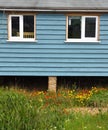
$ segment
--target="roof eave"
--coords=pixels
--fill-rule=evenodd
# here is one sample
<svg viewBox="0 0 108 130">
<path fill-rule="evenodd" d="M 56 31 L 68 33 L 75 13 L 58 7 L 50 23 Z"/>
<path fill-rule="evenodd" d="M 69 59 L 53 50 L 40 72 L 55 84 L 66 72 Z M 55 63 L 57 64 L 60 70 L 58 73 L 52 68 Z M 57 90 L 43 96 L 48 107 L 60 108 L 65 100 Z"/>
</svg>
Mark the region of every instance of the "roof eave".
<svg viewBox="0 0 108 130">
<path fill-rule="evenodd" d="M 108 9 L 34 9 L 20 8 L 0 8 L 0 11 L 16 11 L 20 12 L 18 11 L 31 12 L 108 12 Z"/>
</svg>

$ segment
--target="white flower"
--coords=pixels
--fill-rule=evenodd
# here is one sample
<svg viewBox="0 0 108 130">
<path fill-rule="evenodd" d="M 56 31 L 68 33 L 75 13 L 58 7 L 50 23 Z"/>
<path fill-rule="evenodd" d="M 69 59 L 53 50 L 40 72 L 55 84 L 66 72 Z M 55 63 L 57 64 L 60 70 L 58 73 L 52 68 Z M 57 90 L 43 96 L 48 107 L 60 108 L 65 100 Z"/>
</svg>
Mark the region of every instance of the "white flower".
<svg viewBox="0 0 108 130">
<path fill-rule="evenodd" d="M 101 126 L 97 126 L 97 128 L 101 129 L 102 127 Z"/>
</svg>

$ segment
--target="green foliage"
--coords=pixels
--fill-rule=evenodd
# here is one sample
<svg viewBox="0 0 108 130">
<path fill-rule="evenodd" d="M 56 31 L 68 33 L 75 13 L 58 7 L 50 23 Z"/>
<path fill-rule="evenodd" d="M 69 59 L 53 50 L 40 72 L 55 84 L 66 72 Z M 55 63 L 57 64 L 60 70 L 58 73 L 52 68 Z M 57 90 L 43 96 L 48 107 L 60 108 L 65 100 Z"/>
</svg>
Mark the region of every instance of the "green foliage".
<svg viewBox="0 0 108 130">
<path fill-rule="evenodd" d="M 100 114 L 92 116 L 88 114 L 84 115 L 83 115 L 79 113 L 78 115 L 77 113 L 73 120 L 72 119 L 68 119 L 65 123 L 65 130 L 107 130 L 108 128 L 107 122 L 108 118 L 108 113 L 102 115 Z"/>
<path fill-rule="evenodd" d="M 86 130 L 84 129 L 91 130 L 100 130 L 98 129 L 107 130 L 108 128 L 107 122 L 108 120 L 108 112 L 102 113 L 101 108 L 99 112 L 99 113 L 94 115 L 88 114 L 83 114 L 80 112 L 77 113 L 72 110 L 72 108 L 80 106 L 90 106 L 94 107 L 96 102 L 98 104 L 95 106 L 101 106 L 106 107 L 108 104 L 108 90 L 98 90 L 93 88 L 92 90 L 87 90 L 92 93 L 87 93 L 87 91 L 79 91 L 64 89 L 59 90 L 55 95 L 55 93 L 45 92 L 41 92 L 37 91 L 29 92 L 25 90 L 12 89 L 6 89 L 0 88 L 0 130 Z"/>
<path fill-rule="evenodd" d="M 108 107 L 108 90 L 106 89 L 99 89 L 96 93 L 92 95 L 88 101 L 88 105 L 90 106 L 99 107 Z"/>
</svg>

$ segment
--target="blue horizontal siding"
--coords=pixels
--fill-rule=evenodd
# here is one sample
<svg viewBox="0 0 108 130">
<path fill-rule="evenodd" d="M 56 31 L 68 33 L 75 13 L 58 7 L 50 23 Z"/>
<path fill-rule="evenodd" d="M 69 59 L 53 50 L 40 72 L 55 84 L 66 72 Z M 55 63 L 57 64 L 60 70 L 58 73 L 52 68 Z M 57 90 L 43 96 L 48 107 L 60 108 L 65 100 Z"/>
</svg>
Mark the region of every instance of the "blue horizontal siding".
<svg viewBox="0 0 108 130">
<path fill-rule="evenodd" d="M 27 62 L 23 61 L 22 63 L 20 60 L 20 64 L 18 61 L 17 64 L 13 62 L 14 63 L 10 62 L 5 63 L 7 64 L 1 63 L 0 64 L 0 68 L 3 68 L 11 66 L 12 67 L 16 67 L 14 68 L 18 67 L 17 68 L 22 67 L 26 68 L 24 67 L 33 68 L 31 67 L 36 68 L 79 68 L 77 69 L 82 68 L 105 68 L 105 70 L 108 66 L 108 64 L 107 66 L 108 62 L 106 63 L 100 63 L 99 65 L 99 62 L 97 63 L 90 62 L 92 63 L 89 62 L 87 63 L 84 62 L 84 63 L 79 62 L 81 63 L 79 64 L 76 62 L 68 62 L 70 61 L 66 62 L 62 62 L 62 65 L 61 63 L 60 59 L 59 62 L 54 62 L 54 61 L 49 64 L 49 62 L 44 62 L 46 61 L 42 62 Z"/>
<path fill-rule="evenodd" d="M 5 65 L 9 63 L 16 63 L 14 64 L 19 63 L 41 63 L 45 64 L 46 63 L 51 63 L 49 64 L 53 63 L 57 64 L 55 63 L 61 63 L 61 65 L 66 63 L 73 64 L 75 63 L 76 65 L 80 63 L 80 64 L 84 63 L 85 64 L 91 64 L 89 63 L 94 64 L 108 64 L 108 62 L 107 58 L 101 59 L 100 57 L 99 59 L 91 58 L 87 59 L 85 58 L 79 59 L 81 58 L 58 58 L 60 57 L 56 58 L 48 58 L 50 57 L 46 58 L 42 57 L 44 58 L 32 58 L 34 57 L 30 58 L 26 57 L 28 58 L 19 57 L 21 58 L 17 57 L 16 58 L 12 57 L 6 57 L 4 58 L 0 58 L 1 63 L 3 63 Z"/>
<path fill-rule="evenodd" d="M 51 39 L 51 40 L 58 39 L 56 40 L 60 39 L 64 39 L 65 41 L 65 36 L 61 34 L 59 35 L 57 34 L 49 36 L 46 34 L 43 35 L 41 34 L 42 35 L 38 34 L 37 36 L 37 40 L 40 39 L 48 40 Z"/>
<path fill-rule="evenodd" d="M 97 54 L 108 54 L 108 49 L 107 51 L 108 48 L 103 49 L 105 50 L 97 49 L 99 50 L 92 49 L 92 50 L 89 48 L 90 49 L 86 48 L 81 49 L 77 48 L 73 48 L 73 51 L 72 48 L 68 48 L 68 50 L 65 48 L 60 48 L 62 49 L 57 48 L 0 48 L 0 54 L 5 53 L 11 53 L 9 54 L 13 53 L 17 53 L 20 54 L 18 53 L 22 54 L 21 53 L 25 54 L 29 53 L 27 54 L 32 53 L 30 54 L 34 53 L 33 54 L 35 53 L 38 54 L 42 53 L 40 54 L 50 54 L 48 53 L 53 54 L 64 54 L 65 51 L 65 54 L 94 54 L 92 55 Z M 25 49 L 25 51 L 23 50 Z"/>
<path fill-rule="evenodd" d="M 38 67 L 40 68 L 36 67 L 22 67 L 18 66 L 20 67 L 16 67 L 10 66 L 12 67 L 0 67 L 0 72 L 7 72 L 5 71 L 9 72 L 13 71 L 12 72 L 14 71 L 19 72 L 17 71 L 23 72 L 27 72 L 25 71 L 30 72 L 39 72 L 37 73 L 42 72 L 60 72 L 58 73 L 62 72 L 67 73 L 68 72 L 72 72 L 70 73 L 74 72 L 78 72 L 76 73 L 81 72 L 79 73 L 87 72 L 89 68 L 90 73 L 94 73 L 96 72 L 100 73 L 99 72 L 101 73 L 104 72 L 102 73 L 107 72 L 108 74 L 108 69 L 101 67 L 103 68 L 94 68 L 96 67 L 92 68 L 90 68 L 86 67 L 88 68 L 82 67 L 84 68 L 79 67 L 81 68 L 78 68 L 74 67 L 76 68 L 72 67 L 65 68 L 63 67 L 64 68 L 60 67 L 56 67 L 58 68 L 54 67 L 56 68 L 50 67 L 51 68 L 45 67 Z"/>
<path fill-rule="evenodd" d="M 60 14 L 40 14 L 41 17 L 38 17 L 37 15 L 36 19 L 39 20 L 57 20 L 55 21 L 60 20 L 62 21 L 66 19 L 65 18 L 64 15 Z"/>
<path fill-rule="evenodd" d="M 55 49 L 61 49 L 59 50 L 63 49 L 67 49 L 65 50 L 70 49 L 74 50 L 76 49 L 80 50 L 84 49 L 99 50 L 106 50 L 108 49 L 108 45 L 104 44 L 106 45 L 102 45 L 105 43 L 102 43 L 103 41 L 100 43 L 95 43 L 97 44 L 93 43 L 67 43 L 63 42 L 62 45 L 59 43 L 58 42 L 55 46 L 55 44 L 51 44 L 51 46 L 48 44 L 41 45 L 41 44 L 42 43 L 38 44 L 39 43 L 39 39 L 38 42 L 33 42 L 35 43 L 27 42 L 28 43 L 24 42 L 20 43 L 22 42 L 7 42 L 5 41 L 6 44 L 2 43 L 4 44 L 0 44 L 0 48 L 5 49 L 7 48 L 12 49 L 16 49 L 14 48 L 19 49 L 52 49 L 50 48 Z"/>
<path fill-rule="evenodd" d="M 101 21 L 100 26 L 105 25 L 103 26 L 108 26 L 108 21 L 106 20 L 102 20 L 102 23 Z"/>
<path fill-rule="evenodd" d="M 100 39 L 102 42 L 102 44 L 108 44 L 108 14 L 100 16 Z"/>
<path fill-rule="evenodd" d="M 58 26 L 52 25 L 48 26 L 47 24 L 47 26 L 39 25 L 36 27 L 38 31 L 45 30 L 43 31 L 47 30 L 58 31 L 64 31 L 65 30 L 65 26 L 63 25 Z"/>
<path fill-rule="evenodd" d="M 10 53 L 3 53 L 5 54 L 0 54 L 0 57 L 6 58 L 4 57 L 8 58 L 6 57 L 13 57 L 11 58 L 15 57 L 19 57 L 20 59 L 20 57 L 27 58 L 27 57 L 32 58 L 32 57 L 37 58 L 58 58 L 59 55 L 59 58 L 95 58 L 96 56 L 97 59 L 102 58 L 106 58 L 104 59 L 108 58 L 107 54 L 58 54 L 60 53 L 56 54 L 50 54 L 49 56 L 49 53 L 45 54 L 38 53 L 40 54 L 26 53 L 27 54 L 23 53 L 12 53 L 14 54 Z"/>
<path fill-rule="evenodd" d="M 61 26 L 62 25 L 63 26 L 64 25 L 65 26 L 65 21 L 61 21 L 61 20 L 60 21 L 58 20 L 58 21 L 55 21 L 53 22 L 53 21 L 49 21 L 49 20 L 48 21 L 37 21 L 37 25 L 41 25 L 41 26 L 44 25 L 45 26 L 45 25 L 48 26 L 48 25 L 53 25 L 53 26 Z M 58 21 L 59 21 L 59 22 Z"/>
<path fill-rule="evenodd" d="M 108 76 L 108 72 L 86 72 L 88 71 L 84 72 L 83 71 L 83 75 L 81 72 L 64 72 L 66 73 L 62 72 L 54 72 L 56 71 L 52 72 L 54 71 L 49 72 L 39 71 L 41 72 L 30 71 L 32 72 L 25 71 L 27 72 L 22 71 L 24 72 L 18 71 L 13 71 L 7 72 L 9 71 L 3 71 L 5 72 L 0 72 L 0 75 L 5 76 L 9 75 L 10 76 L 17 76 L 15 75 L 20 76 Z"/>
<path fill-rule="evenodd" d="M 107 28 L 108 26 L 102 25 L 100 27 L 100 32 L 103 31 L 101 32 L 107 31 Z M 102 22 L 102 21 L 101 20 L 101 22 Z"/>
<path fill-rule="evenodd" d="M 7 30 L 8 22 L 7 17 L 4 13 L 0 12 L 0 43 L 6 43 L 6 42 L 8 35 L 8 28 Z"/>
<path fill-rule="evenodd" d="M 50 14 L 40 14 L 39 16 L 38 14 L 36 18 L 37 22 L 36 20 L 37 26 L 37 31 L 36 29 L 37 35 L 37 39 L 39 44 L 52 44 L 50 45 L 60 44 L 62 45 L 64 43 L 66 35 L 66 17 L 64 15 Z M 51 49 L 53 47 L 52 45 Z"/>
<path fill-rule="evenodd" d="M 50 31 L 46 30 L 38 30 L 37 35 L 51 35 L 49 34 L 54 35 L 62 35 L 60 34 L 64 35 L 62 34 L 66 35 L 65 34 L 64 30 L 57 30 L 59 31 L 53 30 L 48 30 Z"/>
<path fill-rule="evenodd" d="M 59 44 L 63 45 L 64 42 L 64 39 L 54 39 L 53 41 L 52 39 L 45 40 L 45 39 L 40 39 L 40 40 L 38 40 L 38 43 L 39 45 L 43 45 L 47 49 L 44 45 L 46 45 L 47 46 L 48 44 L 52 44 L 52 47 L 53 47 L 53 45 L 58 45 Z M 55 46 L 54 47 L 55 47 Z M 43 48 L 43 47 L 42 48 Z"/>
<path fill-rule="evenodd" d="M 22 76 L 108 76 L 108 14 L 106 15 L 102 15 L 100 18 L 100 43 L 89 43 L 91 42 L 85 43 L 67 43 L 65 42 L 66 38 L 66 16 L 63 14 L 37 14 L 36 17 L 36 36 L 37 42 L 8 42 L 7 40 L 8 36 L 7 27 L 7 17 L 4 13 L 0 13 L 0 75 L 2 76 L 6 75 L 15 76 L 13 75 Z"/>
<path fill-rule="evenodd" d="M 107 30 L 102 31 L 101 29 L 100 35 L 108 35 L 108 30 Z"/>
<path fill-rule="evenodd" d="M 103 36 L 101 33 L 100 39 L 103 40 L 108 40 L 108 34 L 104 34 Z"/>
</svg>

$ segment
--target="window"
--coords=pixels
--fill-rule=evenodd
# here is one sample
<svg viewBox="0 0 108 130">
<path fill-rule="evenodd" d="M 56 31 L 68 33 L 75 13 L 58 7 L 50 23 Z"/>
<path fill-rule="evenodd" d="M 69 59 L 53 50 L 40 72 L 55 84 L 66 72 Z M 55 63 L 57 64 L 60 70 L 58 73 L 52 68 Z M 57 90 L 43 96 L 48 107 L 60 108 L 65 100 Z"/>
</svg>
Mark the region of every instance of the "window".
<svg viewBox="0 0 108 130">
<path fill-rule="evenodd" d="M 86 42 L 93 41 L 97 41 L 98 39 L 98 16 L 68 16 L 68 34 L 67 41 L 79 41 L 77 42 L 84 41 L 88 41 Z"/>
<path fill-rule="evenodd" d="M 34 15 L 10 15 L 9 18 L 9 40 L 13 40 L 17 41 L 22 40 L 20 41 L 24 40 L 28 41 L 35 40 L 35 32 L 34 19 Z"/>
</svg>

